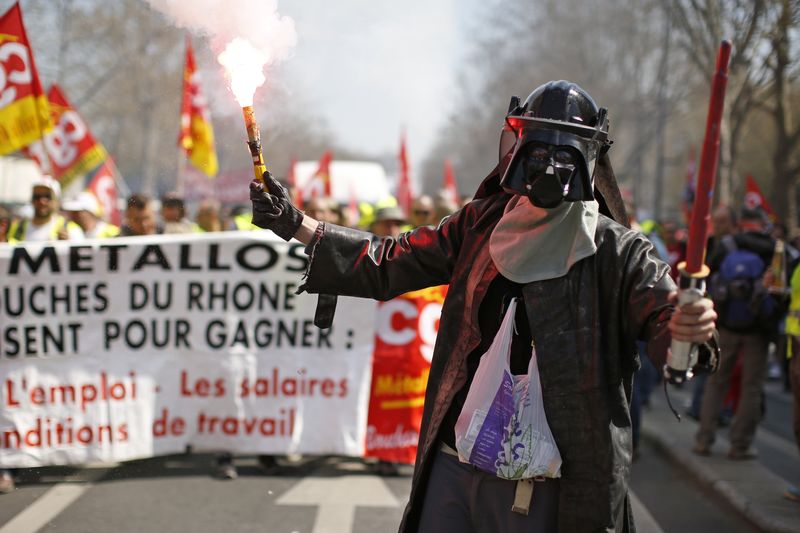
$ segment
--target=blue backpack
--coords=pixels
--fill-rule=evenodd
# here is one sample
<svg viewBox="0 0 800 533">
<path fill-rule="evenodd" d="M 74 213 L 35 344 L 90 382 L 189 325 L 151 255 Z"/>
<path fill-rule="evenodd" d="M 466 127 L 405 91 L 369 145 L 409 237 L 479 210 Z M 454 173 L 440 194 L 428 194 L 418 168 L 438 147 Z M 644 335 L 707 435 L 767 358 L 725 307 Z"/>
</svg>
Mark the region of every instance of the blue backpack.
<svg viewBox="0 0 800 533">
<path fill-rule="evenodd" d="M 722 242 L 727 252 L 720 265 L 719 270 L 712 275 L 710 282 L 710 292 L 719 316 L 718 323 L 729 330 L 751 331 L 760 328 L 775 311 L 775 302 L 763 285 L 762 279 L 766 266 L 760 256 L 754 252 L 738 248 L 732 235 L 723 237 Z"/>
</svg>

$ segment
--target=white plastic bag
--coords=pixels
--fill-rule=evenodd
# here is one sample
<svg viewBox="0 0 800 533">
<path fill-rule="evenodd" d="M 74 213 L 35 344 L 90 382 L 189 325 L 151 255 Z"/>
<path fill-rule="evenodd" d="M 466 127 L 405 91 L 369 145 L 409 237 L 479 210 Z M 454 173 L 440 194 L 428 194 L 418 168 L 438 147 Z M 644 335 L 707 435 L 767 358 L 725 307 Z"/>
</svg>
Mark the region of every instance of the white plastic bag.
<svg viewBox="0 0 800 533">
<path fill-rule="evenodd" d="M 515 298 L 510 304 L 500 328 L 488 351 L 482 356 L 455 427 L 456 445 L 460 460 L 499 477 L 513 480 L 537 477 L 560 477 L 561 457 L 545 416 L 535 350 L 533 348 L 527 376 L 511 376 L 509 361 L 517 301 Z"/>
</svg>

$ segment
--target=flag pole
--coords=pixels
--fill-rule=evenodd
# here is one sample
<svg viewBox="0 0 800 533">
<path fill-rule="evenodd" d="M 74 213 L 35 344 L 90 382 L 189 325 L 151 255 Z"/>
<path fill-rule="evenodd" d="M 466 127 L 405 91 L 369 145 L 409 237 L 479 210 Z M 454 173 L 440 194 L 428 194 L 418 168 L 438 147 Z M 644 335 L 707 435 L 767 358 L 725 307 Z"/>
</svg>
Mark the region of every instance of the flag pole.
<svg viewBox="0 0 800 533">
<path fill-rule="evenodd" d="M 187 163 L 187 158 L 183 148 L 179 146 L 178 155 L 178 161 L 176 179 L 175 189 L 178 195 L 182 197 L 184 196 L 185 186 L 185 178 L 184 174 L 186 169 Z"/>
</svg>

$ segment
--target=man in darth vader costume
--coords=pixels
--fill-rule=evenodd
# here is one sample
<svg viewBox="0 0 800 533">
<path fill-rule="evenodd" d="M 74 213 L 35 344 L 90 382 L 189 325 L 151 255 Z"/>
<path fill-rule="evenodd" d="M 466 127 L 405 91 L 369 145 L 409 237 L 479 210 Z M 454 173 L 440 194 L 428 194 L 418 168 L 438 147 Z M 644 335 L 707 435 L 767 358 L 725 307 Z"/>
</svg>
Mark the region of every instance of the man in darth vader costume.
<svg viewBox="0 0 800 533">
<path fill-rule="evenodd" d="M 379 238 L 369 233 L 314 221 L 292 206 L 287 192 L 268 174 L 250 184 L 254 223 L 288 240 L 294 237 L 306 244 L 310 263 L 301 291 L 320 294 L 316 320 L 321 327 L 330 327 L 336 294 L 386 300 L 406 292 L 449 283 L 431 366 L 411 493 L 399 531 L 433 533 L 634 531 L 627 490 L 631 458 L 631 427 L 629 406 L 632 376 L 639 364 L 635 341 L 648 342 L 647 352 L 657 365 L 663 365 L 671 338 L 700 345 L 700 361 L 713 360 L 714 309 L 708 298 L 678 308 L 668 265 L 659 260 L 646 237 L 627 228 L 625 213 L 607 153 L 610 146 L 607 115 L 579 85 L 565 81 L 552 81 L 535 89 L 524 103 L 513 97 L 501 136 L 499 164 L 479 187 L 473 201 L 435 227 L 421 227 L 394 238 Z M 525 375 L 535 346 L 546 417 L 562 459 L 560 477 L 522 480 L 503 479 L 458 460 L 454 430 L 482 355 L 492 343 L 511 299 L 518 298 L 510 360 L 511 374 Z"/>
</svg>

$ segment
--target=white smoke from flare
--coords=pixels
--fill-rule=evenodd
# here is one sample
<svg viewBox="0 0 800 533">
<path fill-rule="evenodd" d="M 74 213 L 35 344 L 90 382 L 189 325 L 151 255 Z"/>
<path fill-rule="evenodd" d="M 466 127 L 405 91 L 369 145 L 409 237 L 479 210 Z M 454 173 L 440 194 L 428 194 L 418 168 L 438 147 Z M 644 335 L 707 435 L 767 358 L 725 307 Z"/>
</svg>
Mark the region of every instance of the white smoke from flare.
<svg viewBox="0 0 800 533">
<path fill-rule="evenodd" d="M 286 59 L 297 40 L 293 19 L 277 14 L 277 0 L 146 0 L 152 7 L 168 16 L 179 26 L 211 37 L 211 45 L 221 63 L 226 69 L 235 96 L 242 106 L 252 104 L 253 95 L 257 87 L 264 83 L 264 67 Z M 233 54 L 244 54 L 244 58 L 233 58 Z M 250 94 L 241 94 L 236 91 L 242 91 Z"/>
<path fill-rule="evenodd" d="M 240 38 L 236 38 L 228 44 L 223 52 L 219 54 L 218 61 L 225 68 L 231 90 L 240 106 L 251 106 L 253 102 L 253 97 L 256 89 L 264 83 L 266 78 L 263 72 L 264 65 L 268 62 L 269 58 L 247 41 Z"/>
</svg>

